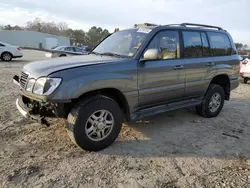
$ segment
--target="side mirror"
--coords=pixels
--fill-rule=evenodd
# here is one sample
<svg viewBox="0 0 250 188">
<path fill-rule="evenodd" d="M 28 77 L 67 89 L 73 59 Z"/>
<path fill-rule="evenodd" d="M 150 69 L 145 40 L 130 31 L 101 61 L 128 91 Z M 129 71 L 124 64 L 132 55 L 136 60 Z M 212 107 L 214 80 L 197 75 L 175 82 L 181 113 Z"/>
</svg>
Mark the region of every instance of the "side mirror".
<svg viewBox="0 0 250 188">
<path fill-rule="evenodd" d="M 143 56 L 143 59 L 141 60 L 155 60 L 159 59 L 160 54 L 158 49 L 149 49 L 147 50 L 146 50 Z"/>
</svg>

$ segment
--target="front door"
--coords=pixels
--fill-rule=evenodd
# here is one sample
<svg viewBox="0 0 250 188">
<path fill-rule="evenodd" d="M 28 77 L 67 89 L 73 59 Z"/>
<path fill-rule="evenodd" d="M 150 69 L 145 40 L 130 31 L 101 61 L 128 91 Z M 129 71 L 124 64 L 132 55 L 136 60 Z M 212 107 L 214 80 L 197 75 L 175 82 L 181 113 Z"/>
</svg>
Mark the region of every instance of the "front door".
<svg viewBox="0 0 250 188">
<path fill-rule="evenodd" d="M 151 106 L 155 106 L 159 104 L 168 103 L 172 101 L 176 101 L 181 100 L 184 94 L 185 84 L 185 74 L 184 63 L 183 59 L 180 59 L 179 36 L 179 32 L 172 30 L 165 30 L 167 31 L 162 31 L 156 34 L 146 49 L 158 49 L 160 53 L 160 57 L 154 60 L 142 61 L 138 63 L 138 78 L 139 100 L 139 106 L 142 107 Z"/>
</svg>

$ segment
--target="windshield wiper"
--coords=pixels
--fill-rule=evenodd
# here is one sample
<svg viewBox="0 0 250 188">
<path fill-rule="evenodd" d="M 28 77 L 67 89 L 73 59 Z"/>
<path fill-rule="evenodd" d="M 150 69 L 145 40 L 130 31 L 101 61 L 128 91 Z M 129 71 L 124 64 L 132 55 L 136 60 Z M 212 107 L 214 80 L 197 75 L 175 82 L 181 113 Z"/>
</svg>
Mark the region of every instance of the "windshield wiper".
<svg viewBox="0 0 250 188">
<path fill-rule="evenodd" d="M 101 54 L 97 52 L 93 52 L 93 51 L 88 54 L 90 54 L 101 55 Z"/>
<path fill-rule="evenodd" d="M 110 52 L 106 52 L 104 53 L 100 53 L 100 55 L 112 56 L 113 57 L 123 58 L 124 56 L 114 53 Z"/>
</svg>

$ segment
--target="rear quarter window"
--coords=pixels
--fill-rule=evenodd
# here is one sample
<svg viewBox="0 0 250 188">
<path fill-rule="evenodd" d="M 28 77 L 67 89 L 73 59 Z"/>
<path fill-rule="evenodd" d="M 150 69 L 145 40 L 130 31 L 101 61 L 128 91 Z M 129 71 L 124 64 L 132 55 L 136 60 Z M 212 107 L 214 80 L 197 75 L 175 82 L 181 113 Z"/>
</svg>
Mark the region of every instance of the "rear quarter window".
<svg viewBox="0 0 250 188">
<path fill-rule="evenodd" d="M 213 32 L 207 32 L 208 34 L 209 39 L 212 52 L 213 56 L 227 56 L 232 54 L 232 46 L 228 37 L 226 34 Z"/>
</svg>

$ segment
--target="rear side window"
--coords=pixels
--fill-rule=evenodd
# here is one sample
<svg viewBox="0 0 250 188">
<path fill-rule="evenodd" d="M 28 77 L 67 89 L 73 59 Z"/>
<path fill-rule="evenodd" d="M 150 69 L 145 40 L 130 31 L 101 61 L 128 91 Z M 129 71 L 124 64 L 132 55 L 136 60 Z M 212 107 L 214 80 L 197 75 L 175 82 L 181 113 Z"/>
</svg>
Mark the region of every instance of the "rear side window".
<svg viewBox="0 0 250 188">
<path fill-rule="evenodd" d="M 66 47 L 65 46 L 64 51 L 74 52 L 74 49 L 71 47 Z"/>
<path fill-rule="evenodd" d="M 214 56 L 224 56 L 231 55 L 232 53 L 232 47 L 229 39 L 226 34 L 221 33 L 209 32 L 208 33 L 208 34 L 210 42 L 212 52 Z"/>
<path fill-rule="evenodd" d="M 75 52 L 82 52 L 84 51 L 79 48 L 74 48 Z"/>
<path fill-rule="evenodd" d="M 193 32 L 185 31 L 183 32 L 184 48 L 184 57 L 202 57 L 202 54 L 203 50 L 201 37 L 200 32 Z"/>
</svg>

